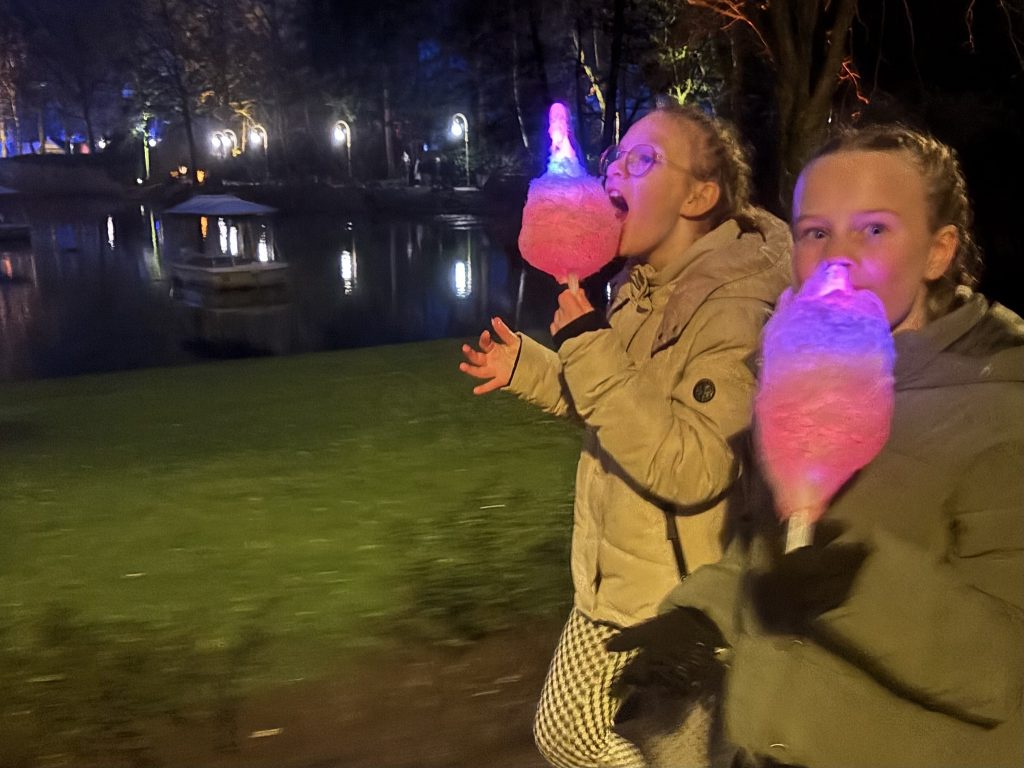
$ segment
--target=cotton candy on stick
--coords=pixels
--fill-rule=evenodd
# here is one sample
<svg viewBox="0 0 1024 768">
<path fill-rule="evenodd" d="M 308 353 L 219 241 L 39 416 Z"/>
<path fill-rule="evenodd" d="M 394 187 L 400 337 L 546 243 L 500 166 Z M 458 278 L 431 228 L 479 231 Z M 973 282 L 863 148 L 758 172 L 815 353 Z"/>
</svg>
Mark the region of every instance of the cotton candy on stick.
<svg viewBox="0 0 1024 768">
<path fill-rule="evenodd" d="M 621 214 L 610 202 L 598 178 L 590 176 L 581 163 L 573 147 L 569 110 L 563 103 L 554 103 L 549 110 L 549 134 L 551 142 L 548 164 L 544 174 L 531 181 L 524 209 L 519 242 L 520 251 L 527 262 L 576 290 L 580 280 L 598 271 L 616 256 L 622 223 Z"/>
<path fill-rule="evenodd" d="M 762 369 L 755 404 L 755 440 L 764 472 L 775 496 L 776 512 L 787 524 L 786 552 L 810 544 L 814 526 L 839 488 L 857 471 L 875 457 L 889 437 L 894 398 L 892 372 L 895 356 L 888 320 L 879 298 L 869 291 L 852 289 L 846 264 L 824 262 L 795 296 L 788 290 L 764 330 Z"/>
</svg>

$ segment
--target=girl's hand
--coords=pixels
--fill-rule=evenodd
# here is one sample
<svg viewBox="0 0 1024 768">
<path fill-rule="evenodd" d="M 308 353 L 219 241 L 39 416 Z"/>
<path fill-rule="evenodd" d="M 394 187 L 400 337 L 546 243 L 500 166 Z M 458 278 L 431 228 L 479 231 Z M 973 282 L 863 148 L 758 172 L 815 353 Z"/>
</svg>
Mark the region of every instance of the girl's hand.
<svg viewBox="0 0 1024 768">
<path fill-rule="evenodd" d="M 560 294 L 558 298 L 559 306 L 555 313 L 550 329 L 552 336 L 571 322 L 588 313 L 594 311 L 594 307 L 590 303 L 583 291 L 579 289 L 567 289 Z"/>
<path fill-rule="evenodd" d="M 475 395 L 485 394 L 508 385 L 511 379 L 519 353 L 521 340 L 499 317 L 493 317 L 492 326 L 499 340 L 497 343 L 489 331 L 485 329 L 480 335 L 477 350 L 465 343 L 461 348 L 466 360 L 459 365 L 459 370 L 471 377 L 488 380 L 472 389 Z"/>
</svg>

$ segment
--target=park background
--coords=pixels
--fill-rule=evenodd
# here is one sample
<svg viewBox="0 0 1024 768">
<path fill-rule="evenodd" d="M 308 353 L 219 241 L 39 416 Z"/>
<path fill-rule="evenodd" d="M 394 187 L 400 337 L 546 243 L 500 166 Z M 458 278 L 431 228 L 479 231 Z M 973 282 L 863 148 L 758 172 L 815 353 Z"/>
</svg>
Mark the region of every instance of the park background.
<svg viewBox="0 0 1024 768">
<path fill-rule="evenodd" d="M 0 280 L 0 595 L 0 766 L 540 766 L 530 742 L 530 715 L 570 597 L 566 564 L 578 430 L 501 395 L 474 399 L 457 368 L 459 345 L 499 312 L 544 339 L 556 286 L 521 262 L 515 243 L 526 181 L 544 168 L 546 107 L 555 98 L 570 104 L 589 163 L 664 93 L 734 119 L 753 153 L 759 202 L 782 215 L 800 159 L 835 125 L 895 118 L 931 130 L 960 151 L 975 204 L 988 294 L 1021 312 L 1024 18 L 1017 0 L 860 0 L 742 2 L 645 0 L 342 2 L 326 0 L 0 0 L 0 184 L 15 191 L 0 198 L 4 220 L 29 225 L 29 246 L 0 244 L 9 279 Z M 169 206 L 199 191 L 230 192 L 274 205 L 276 244 L 297 275 L 292 308 L 252 320 L 240 341 L 197 339 L 197 316 L 168 300 L 167 266 L 174 257 Z M 608 270 L 585 284 L 596 303 L 603 297 Z"/>
</svg>

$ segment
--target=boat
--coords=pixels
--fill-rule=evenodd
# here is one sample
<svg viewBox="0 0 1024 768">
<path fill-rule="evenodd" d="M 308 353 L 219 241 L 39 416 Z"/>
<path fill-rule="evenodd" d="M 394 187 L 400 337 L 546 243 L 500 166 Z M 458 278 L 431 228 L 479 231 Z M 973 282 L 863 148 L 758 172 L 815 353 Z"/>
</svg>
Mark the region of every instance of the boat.
<svg viewBox="0 0 1024 768">
<path fill-rule="evenodd" d="M 260 260 L 238 256 L 222 255 L 210 256 L 182 247 L 178 261 L 171 263 L 172 286 L 176 285 L 181 287 L 192 286 L 214 290 L 250 290 L 282 285 L 287 282 L 289 265 L 285 262 Z"/>
</svg>

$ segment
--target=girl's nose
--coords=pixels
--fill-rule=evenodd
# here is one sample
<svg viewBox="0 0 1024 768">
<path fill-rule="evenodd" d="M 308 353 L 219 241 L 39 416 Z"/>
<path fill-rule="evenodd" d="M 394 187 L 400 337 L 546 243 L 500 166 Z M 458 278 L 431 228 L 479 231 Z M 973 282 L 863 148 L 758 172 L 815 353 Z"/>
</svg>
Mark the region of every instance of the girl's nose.
<svg viewBox="0 0 1024 768">
<path fill-rule="evenodd" d="M 852 242 L 850 237 L 833 234 L 827 239 L 827 243 L 822 254 L 822 261 L 839 264 L 844 264 L 848 267 L 852 265 L 857 253 L 856 244 Z"/>
</svg>

